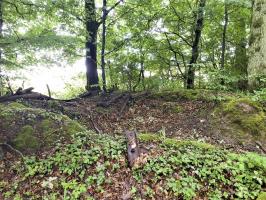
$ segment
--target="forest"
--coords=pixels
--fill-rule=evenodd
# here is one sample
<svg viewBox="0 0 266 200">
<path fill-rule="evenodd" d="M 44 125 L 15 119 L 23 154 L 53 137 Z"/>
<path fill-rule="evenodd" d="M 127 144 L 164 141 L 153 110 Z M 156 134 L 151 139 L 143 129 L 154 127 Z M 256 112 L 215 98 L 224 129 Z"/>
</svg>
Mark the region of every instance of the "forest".
<svg viewBox="0 0 266 200">
<path fill-rule="evenodd" d="M 266 200 L 266 0 L 0 0 L 0 199 L 13 200 L 32 199 L 55 200 L 109 200 L 154 199 L 199 200 L 239 199 Z"/>
</svg>

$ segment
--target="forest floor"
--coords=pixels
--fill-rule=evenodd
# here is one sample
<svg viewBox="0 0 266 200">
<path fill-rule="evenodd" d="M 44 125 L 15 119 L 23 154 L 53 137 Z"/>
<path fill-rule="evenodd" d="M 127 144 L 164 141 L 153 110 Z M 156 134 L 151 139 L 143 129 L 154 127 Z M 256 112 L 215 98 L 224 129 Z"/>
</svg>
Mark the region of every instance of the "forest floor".
<svg viewBox="0 0 266 200">
<path fill-rule="evenodd" d="M 126 130 L 135 130 L 139 133 L 163 134 L 168 137 L 180 140 L 196 140 L 220 146 L 226 149 L 232 149 L 237 152 L 250 151 L 262 153 L 263 152 L 257 144 L 253 141 L 240 141 L 238 137 L 223 133 L 226 125 L 222 118 L 214 121 L 214 110 L 219 106 L 220 102 L 208 99 L 202 96 L 200 98 L 178 92 L 148 93 L 135 93 L 136 98 L 128 98 L 128 93 L 114 92 L 114 93 L 84 98 L 79 98 L 69 102 L 51 102 L 34 100 L 26 102 L 32 106 L 44 108 L 49 111 L 62 113 L 78 121 L 89 129 L 101 133 L 107 133 L 113 135 L 123 135 Z"/>
<path fill-rule="evenodd" d="M 235 132 L 239 130 L 232 126 L 233 130 L 227 129 L 228 121 L 216 112 L 224 101 L 217 100 L 217 93 L 212 97 L 202 91 L 195 92 L 174 92 L 152 93 L 145 92 L 141 93 L 114 92 L 107 94 L 74 99 L 69 101 L 51 100 L 19 100 L 13 103 L 0 104 L 0 140 L 13 134 L 18 134 L 13 144 L 19 142 L 24 144 L 24 148 L 22 159 L 18 159 L 18 155 L 9 152 L 0 163 L 0 199 L 62 199 L 66 200 L 83 199 L 121 199 L 125 200 L 136 199 L 186 199 L 190 200 L 225 199 L 253 199 L 264 200 L 266 195 L 266 162 L 264 149 L 253 140 L 245 138 L 244 142 Z M 245 115 L 253 122 L 254 116 L 265 123 L 264 109 L 256 106 L 254 102 L 243 100 L 235 104 L 230 100 L 226 108 L 235 105 L 231 108 L 236 114 Z M 138 134 L 140 148 L 144 150 L 133 167 L 129 167 L 125 134 L 126 130 L 135 130 Z M 28 154 L 24 149 L 30 147 L 37 147 L 39 151 Z M 69 129 L 71 133 L 71 139 L 65 139 L 63 134 Z M 261 125 L 255 122 L 255 128 L 250 126 L 250 130 L 255 131 Z"/>
</svg>

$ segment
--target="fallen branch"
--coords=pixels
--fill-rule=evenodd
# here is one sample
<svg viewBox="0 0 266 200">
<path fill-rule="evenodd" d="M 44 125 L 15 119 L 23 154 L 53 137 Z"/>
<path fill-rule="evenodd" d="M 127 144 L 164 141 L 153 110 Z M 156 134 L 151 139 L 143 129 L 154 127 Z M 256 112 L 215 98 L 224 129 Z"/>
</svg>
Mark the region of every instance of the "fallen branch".
<svg viewBox="0 0 266 200">
<path fill-rule="evenodd" d="M 6 143 L 0 143 L 0 145 L 4 151 L 12 153 L 10 152 L 12 152 L 18 155 L 22 158 L 24 158 L 23 154 L 18 150 L 14 148 L 10 145 Z"/>
<path fill-rule="evenodd" d="M 105 108 L 110 106 L 111 104 L 116 102 L 116 101 L 124 96 L 124 94 L 120 94 L 112 98 L 108 101 L 102 101 L 97 103 L 97 106 L 105 107 Z"/>
<path fill-rule="evenodd" d="M 119 117 L 120 119 L 128 103 L 132 98 L 132 97 L 129 93 L 125 98 L 125 99 L 120 111 L 120 117 Z"/>
<path fill-rule="evenodd" d="M 98 129 L 93 120 L 90 114 L 89 117 L 89 118 L 93 127 L 96 132 L 96 133 L 101 134 L 102 132 Z"/>
<path fill-rule="evenodd" d="M 17 91 L 16 91 L 14 95 L 19 95 L 32 93 L 32 92 L 34 88 L 32 87 L 26 89 L 22 89 L 20 86 Z"/>
<path fill-rule="evenodd" d="M 34 99 L 45 100 L 49 100 L 53 99 L 48 96 L 44 95 L 40 93 L 34 92 L 31 93 L 18 95 L 14 94 L 16 95 L 8 95 L 0 97 L 0 102 L 13 101 L 17 100 L 18 99 Z"/>
<path fill-rule="evenodd" d="M 266 150 L 261 143 L 262 142 L 256 141 L 255 143 L 259 146 L 262 151 L 266 154 Z"/>
<path fill-rule="evenodd" d="M 102 132 L 102 131 L 98 129 L 94 122 L 93 117 L 92 119 L 92 115 L 89 109 L 88 108 L 86 109 L 88 113 L 88 117 L 92 125 L 94 130 L 95 130 L 96 133 L 101 134 Z"/>
</svg>

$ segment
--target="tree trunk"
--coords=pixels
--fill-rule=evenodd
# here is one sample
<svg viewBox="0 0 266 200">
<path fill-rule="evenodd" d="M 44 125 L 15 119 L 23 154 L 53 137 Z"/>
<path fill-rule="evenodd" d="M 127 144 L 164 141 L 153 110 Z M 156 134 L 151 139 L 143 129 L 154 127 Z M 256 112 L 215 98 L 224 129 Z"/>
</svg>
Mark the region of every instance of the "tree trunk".
<svg viewBox="0 0 266 200">
<path fill-rule="evenodd" d="M 2 67 L 2 50 L 0 47 L 0 96 L 4 95 L 3 94 L 3 85 L 4 87 L 3 82 Z M 3 36 L 3 30 L 2 32 L 3 26 L 3 0 L 0 0 L 0 40 Z"/>
<path fill-rule="evenodd" d="M 224 24 L 223 28 L 222 41 L 222 45 L 221 60 L 221 69 L 224 69 L 225 61 L 226 45 L 226 39 L 227 29 L 229 17 L 228 12 L 227 3 L 225 0 L 224 11 Z"/>
<path fill-rule="evenodd" d="M 248 61 L 246 45 L 247 45 L 247 41 L 246 36 L 247 36 L 246 31 L 246 24 L 245 19 L 240 17 L 239 21 L 238 22 L 237 27 L 239 31 L 239 34 L 241 34 L 241 37 L 236 46 L 235 55 L 235 62 L 232 70 L 234 74 L 240 78 L 238 82 L 237 83 L 237 88 L 241 90 L 246 90 L 247 88 L 247 69 Z"/>
<path fill-rule="evenodd" d="M 85 0 L 86 23 L 87 38 L 86 45 L 86 57 L 85 61 L 86 65 L 86 72 L 87 84 L 86 89 L 89 90 L 99 90 L 99 81 L 97 67 L 97 35 L 99 24 L 96 20 L 96 11 L 95 4 L 94 0 Z"/>
<path fill-rule="evenodd" d="M 101 59 L 101 63 L 102 75 L 103 87 L 103 91 L 106 92 L 106 83 L 105 66 L 105 53 L 106 37 L 106 26 L 107 10 L 107 0 L 103 0 L 102 17 L 102 42 Z"/>
<path fill-rule="evenodd" d="M 192 47 L 192 54 L 190 62 L 188 67 L 187 80 L 187 89 L 193 89 L 194 87 L 195 71 L 194 64 L 196 64 L 199 54 L 199 44 L 203 27 L 204 17 L 204 9 L 206 4 L 206 0 L 200 0 L 198 10 L 197 18 L 195 27 L 195 31 L 194 35 L 195 35 Z"/>
<path fill-rule="evenodd" d="M 256 0 L 254 1 L 253 10 L 252 23 L 251 27 L 250 46 L 250 53 L 248 65 L 248 80 L 250 88 L 254 89 L 255 88 L 259 86 L 263 86 L 261 84 L 261 78 L 266 76 L 266 22 L 266 2 L 261 0 Z"/>
</svg>

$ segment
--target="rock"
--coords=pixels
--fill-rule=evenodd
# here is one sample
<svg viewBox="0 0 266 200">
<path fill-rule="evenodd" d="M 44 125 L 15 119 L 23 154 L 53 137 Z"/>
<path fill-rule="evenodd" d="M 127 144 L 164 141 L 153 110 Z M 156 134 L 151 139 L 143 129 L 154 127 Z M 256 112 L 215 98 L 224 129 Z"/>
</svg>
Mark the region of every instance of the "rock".
<svg viewBox="0 0 266 200">
<path fill-rule="evenodd" d="M 266 192 L 261 192 L 263 193 L 260 193 L 257 199 L 258 200 L 266 200 Z"/>
<path fill-rule="evenodd" d="M 257 140 L 263 143 L 263 145 L 266 145 L 266 115 L 263 109 L 263 106 L 258 103 L 251 100 L 244 98 L 239 99 L 235 99 L 224 103 L 214 111 L 216 120 L 216 126 L 220 127 L 223 126 L 223 134 L 230 134 L 235 137 L 243 141 L 244 142 L 250 140 L 255 141 Z"/>
<path fill-rule="evenodd" d="M 45 109 L 31 108 L 19 103 L 15 102 L 8 104 L 0 104 L 0 143 L 8 143 L 14 148 L 20 151 L 24 154 L 32 154 L 47 148 L 52 147 L 60 140 L 69 139 L 75 133 L 87 130 L 77 122 L 72 120 L 64 115 L 48 112 Z"/>
</svg>

